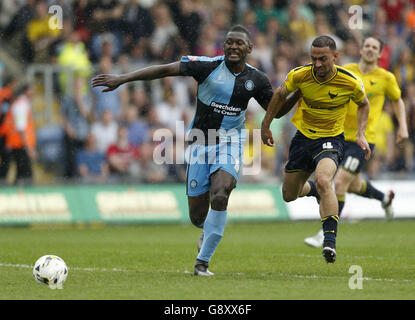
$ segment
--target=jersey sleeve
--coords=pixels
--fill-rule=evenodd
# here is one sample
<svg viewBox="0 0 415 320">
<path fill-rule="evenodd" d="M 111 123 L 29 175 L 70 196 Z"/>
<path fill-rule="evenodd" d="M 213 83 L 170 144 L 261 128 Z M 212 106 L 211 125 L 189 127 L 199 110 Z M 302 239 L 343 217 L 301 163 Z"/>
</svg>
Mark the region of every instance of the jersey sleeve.
<svg viewBox="0 0 415 320">
<path fill-rule="evenodd" d="M 254 97 L 256 101 L 260 104 L 262 108 L 266 110 L 271 99 L 273 94 L 273 90 L 270 82 L 268 78 L 264 75 L 261 76 L 259 90 L 258 89 Z"/>
<path fill-rule="evenodd" d="M 185 76 L 191 76 L 199 83 L 203 82 L 214 69 L 220 64 L 223 59 L 220 57 L 211 58 L 198 56 L 183 56 L 180 61 L 180 75 Z"/>
<path fill-rule="evenodd" d="M 356 83 L 355 90 L 354 88 L 353 94 L 351 98 L 356 104 L 358 104 L 363 101 L 363 100 L 365 96 L 365 91 L 364 87 L 363 82 L 360 78 L 357 78 Z"/>
<path fill-rule="evenodd" d="M 294 74 L 295 70 L 293 68 L 287 75 L 285 81 L 285 85 L 287 89 L 288 92 L 292 92 L 298 89 L 298 85 L 295 83 L 294 78 Z"/>
<path fill-rule="evenodd" d="M 388 72 L 386 87 L 386 95 L 390 100 L 395 101 L 401 98 L 401 91 L 397 82 L 396 78 L 392 73 Z"/>
</svg>

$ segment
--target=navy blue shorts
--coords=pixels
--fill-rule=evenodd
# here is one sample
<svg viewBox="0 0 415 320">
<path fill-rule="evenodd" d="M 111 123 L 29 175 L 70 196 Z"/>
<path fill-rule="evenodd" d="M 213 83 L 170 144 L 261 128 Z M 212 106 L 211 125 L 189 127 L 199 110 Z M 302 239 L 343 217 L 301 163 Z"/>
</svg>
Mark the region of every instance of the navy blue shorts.
<svg viewBox="0 0 415 320">
<path fill-rule="evenodd" d="M 336 164 L 337 167 L 342 159 L 345 141 L 343 133 L 337 136 L 331 137 L 324 137 L 316 139 L 311 139 L 306 137 L 299 131 L 297 131 L 291 142 L 288 161 L 285 167 L 285 172 L 288 173 L 302 171 L 313 173 L 319 161 L 324 158 L 331 158 Z"/>
<path fill-rule="evenodd" d="M 352 174 L 356 174 L 360 173 L 363 167 L 367 162 L 365 158 L 365 152 L 356 142 L 350 141 L 346 141 L 344 153 L 343 157 L 343 161 L 341 162 L 340 166 Z M 373 154 L 375 146 L 374 144 L 369 144 L 370 148 Z"/>
</svg>

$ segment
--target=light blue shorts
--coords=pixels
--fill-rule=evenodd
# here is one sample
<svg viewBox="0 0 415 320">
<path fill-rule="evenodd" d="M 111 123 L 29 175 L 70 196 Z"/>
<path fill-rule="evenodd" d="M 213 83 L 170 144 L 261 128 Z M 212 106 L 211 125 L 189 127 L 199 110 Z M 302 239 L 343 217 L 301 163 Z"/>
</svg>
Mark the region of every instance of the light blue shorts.
<svg viewBox="0 0 415 320">
<path fill-rule="evenodd" d="M 237 182 L 238 180 L 242 164 L 243 142 L 231 142 L 205 146 L 206 145 L 198 145 L 194 144 L 189 146 L 187 152 L 187 158 L 188 162 L 187 169 L 186 194 L 189 196 L 197 196 L 206 193 L 210 188 L 210 175 L 219 170 L 226 171 L 234 177 Z"/>
</svg>

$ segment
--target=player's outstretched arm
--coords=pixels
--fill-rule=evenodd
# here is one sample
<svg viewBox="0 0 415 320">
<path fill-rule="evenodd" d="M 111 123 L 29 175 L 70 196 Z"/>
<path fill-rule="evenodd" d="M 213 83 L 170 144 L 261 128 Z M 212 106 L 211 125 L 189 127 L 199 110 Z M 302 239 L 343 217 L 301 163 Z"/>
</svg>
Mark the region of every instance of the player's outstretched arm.
<svg viewBox="0 0 415 320">
<path fill-rule="evenodd" d="M 392 103 L 395 115 L 398 122 L 398 128 L 396 138 L 396 143 L 400 143 L 408 139 L 409 135 L 407 126 L 406 111 L 404 103 L 402 99 L 401 98 L 395 101 L 392 101 Z"/>
<path fill-rule="evenodd" d="M 365 152 L 365 159 L 367 160 L 370 158 L 371 154 L 371 150 L 365 136 L 365 132 L 368 119 L 369 111 L 369 102 L 366 95 L 362 101 L 362 102 L 358 103 L 357 117 L 358 127 L 357 131 L 356 142 Z"/>
<path fill-rule="evenodd" d="M 301 98 L 302 97 L 302 93 L 300 89 L 296 89 L 296 90 L 292 92 L 289 94 L 288 95 L 285 102 L 282 107 L 277 113 L 275 117 L 276 118 L 278 119 L 282 117 L 288 113 L 298 102 Z"/>
<path fill-rule="evenodd" d="M 93 78 L 91 83 L 92 87 L 96 87 L 103 86 L 108 88 L 103 89 L 102 92 L 106 92 L 114 90 L 123 84 L 129 82 L 133 81 L 152 80 L 166 77 L 171 76 L 178 76 L 180 73 L 180 62 L 179 61 L 168 64 L 149 66 L 150 67 L 143 68 L 130 73 L 118 75 L 108 74 L 102 74 L 98 75 Z"/>
<path fill-rule="evenodd" d="M 274 93 L 269 104 L 265 115 L 261 125 L 261 136 L 263 143 L 269 146 L 274 146 L 274 142 L 270 128 L 270 124 L 278 112 L 280 111 L 284 104 L 289 93 L 286 88 L 284 82 Z"/>
</svg>

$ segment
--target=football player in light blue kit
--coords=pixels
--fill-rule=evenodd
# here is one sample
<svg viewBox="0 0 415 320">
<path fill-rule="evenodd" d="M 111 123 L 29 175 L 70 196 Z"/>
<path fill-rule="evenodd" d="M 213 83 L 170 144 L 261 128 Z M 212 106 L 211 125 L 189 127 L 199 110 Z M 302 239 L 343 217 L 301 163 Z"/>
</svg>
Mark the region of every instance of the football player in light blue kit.
<svg viewBox="0 0 415 320">
<path fill-rule="evenodd" d="M 264 73 L 247 64 L 246 60 L 253 47 L 249 32 L 243 26 L 237 25 L 230 29 L 224 42 L 224 56 L 210 57 L 183 56 L 180 61 L 168 64 L 152 66 L 124 75 L 98 75 L 92 81 L 92 86 L 106 86 L 103 92 L 113 90 L 123 83 L 138 80 L 150 80 L 170 76 L 192 76 L 198 83 L 196 112 L 187 136 L 189 143 L 186 191 L 188 198 L 190 220 L 196 227 L 204 229 L 198 244 L 199 252 L 196 259 L 194 270 L 194 275 L 207 276 L 214 275 L 208 269 L 209 263 L 223 236 L 227 218 L 227 208 L 229 196 L 236 185 L 242 164 L 243 144 L 245 140 L 244 126 L 246 109 L 250 99 L 254 98 L 265 110 L 273 94 L 272 86 Z M 298 98 L 293 96 L 292 100 L 294 104 Z"/>
</svg>

